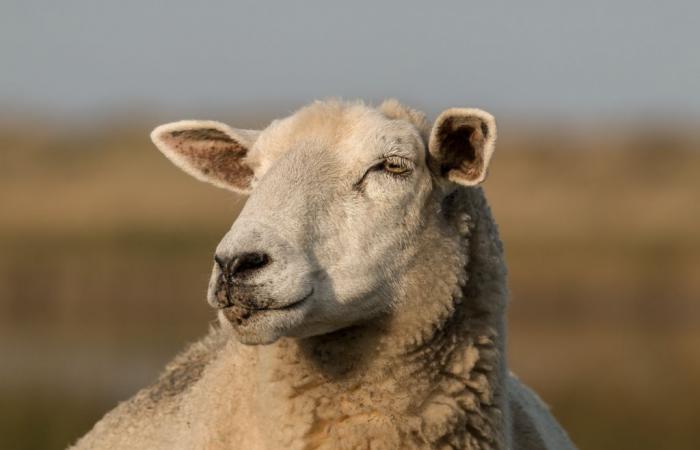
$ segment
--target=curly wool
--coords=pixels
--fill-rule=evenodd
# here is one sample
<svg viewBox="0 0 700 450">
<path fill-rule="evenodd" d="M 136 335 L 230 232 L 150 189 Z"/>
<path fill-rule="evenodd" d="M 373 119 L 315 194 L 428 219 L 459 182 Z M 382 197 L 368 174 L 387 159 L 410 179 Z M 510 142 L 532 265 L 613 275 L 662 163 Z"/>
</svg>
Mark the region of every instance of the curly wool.
<svg viewBox="0 0 700 450">
<path fill-rule="evenodd" d="M 574 447 L 539 398 L 507 373 L 505 350 L 506 269 L 497 229 L 480 188 L 459 188 L 446 202 L 452 225 L 459 231 L 457 240 L 443 243 L 444 248 L 427 251 L 412 269 L 411 284 L 402 287 L 396 314 L 334 333 L 301 340 L 284 338 L 269 346 L 245 346 L 234 341 L 228 328 L 219 326 L 176 358 L 157 382 L 107 414 L 74 448 L 79 449 L 298 449 L 568 449 Z"/>
</svg>

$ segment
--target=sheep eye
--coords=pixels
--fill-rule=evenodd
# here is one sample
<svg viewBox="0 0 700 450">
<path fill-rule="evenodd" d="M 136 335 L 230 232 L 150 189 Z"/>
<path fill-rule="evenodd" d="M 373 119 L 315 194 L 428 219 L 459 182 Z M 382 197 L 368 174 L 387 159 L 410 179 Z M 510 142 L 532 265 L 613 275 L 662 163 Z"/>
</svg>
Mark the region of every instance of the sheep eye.
<svg viewBox="0 0 700 450">
<path fill-rule="evenodd" d="M 400 158 L 389 158 L 384 160 L 382 164 L 382 169 L 387 172 L 394 175 L 407 175 L 410 171 L 410 167 Z"/>
</svg>

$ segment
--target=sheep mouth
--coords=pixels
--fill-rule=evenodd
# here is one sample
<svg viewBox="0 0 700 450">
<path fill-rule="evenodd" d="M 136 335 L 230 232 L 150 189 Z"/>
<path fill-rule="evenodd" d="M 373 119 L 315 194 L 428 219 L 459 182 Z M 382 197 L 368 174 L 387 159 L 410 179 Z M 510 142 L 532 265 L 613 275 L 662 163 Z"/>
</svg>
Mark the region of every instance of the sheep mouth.
<svg viewBox="0 0 700 450">
<path fill-rule="evenodd" d="M 281 305 L 273 305 L 259 306 L 245 305 L 237 303 L 221 309 L 224 315 L 230 322 L 240 324 L 249 319 L 255 316 L 267 313 L 276 313 L 290 311 L 297 309 L 303 305 L 314 293 L 313 287 L 308 294 L 293 302 Z"/>
</svg>

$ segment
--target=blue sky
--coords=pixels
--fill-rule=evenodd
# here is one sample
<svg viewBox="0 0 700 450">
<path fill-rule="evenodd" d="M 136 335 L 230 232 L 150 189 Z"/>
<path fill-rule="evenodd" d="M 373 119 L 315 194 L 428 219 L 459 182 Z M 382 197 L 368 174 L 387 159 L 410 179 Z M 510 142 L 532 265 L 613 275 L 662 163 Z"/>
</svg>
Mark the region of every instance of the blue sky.
<svg viewBox="0 0 700 450">
<path fill-rule="evenodd" d="M 335 96 L 373 100 L 391 96 L 434 112 L 449 106 L 481 106 L 499 113 L 538 117 L 545 115 L 596 116 L 692 113 L 700 118 L 700 1 L 588 0 L 584 2 L 552 1 L 505 2 L 423 1 L 382 2 L 378 0 L 272 2 L 252 1 L 226 2 L 160 1 L 4 1 L 0 9 L 0 106 L 19 107 L 55 114 L 87 115 L 104 110 L 138 107 L 186 116 L 193 111 L 263 109 L 280 105 L 292 107 L 316 98 Z"/>
</svg>

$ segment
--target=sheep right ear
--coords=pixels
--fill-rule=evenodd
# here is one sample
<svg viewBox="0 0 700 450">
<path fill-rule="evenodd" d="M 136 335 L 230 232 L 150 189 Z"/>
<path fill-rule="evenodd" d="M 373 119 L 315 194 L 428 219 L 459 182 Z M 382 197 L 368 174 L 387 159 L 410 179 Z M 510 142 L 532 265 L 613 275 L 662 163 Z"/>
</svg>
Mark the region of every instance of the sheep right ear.
<svg viewBox="0 0 700 450">
<path fill-rule="evenodd" d="M 253 171 L 246 160 L 249 151 L 260 133 L 252 130 L 235 130 L 222 123 L 213 121 L 180 121 L 159 126 L 151 134 L 151 138 L 157 148 L 177 166 L 197 179 L 243 194 L 250 193 Z"/>
<path fill-rule="evenodd" d="M 439 115 L 433 126 L 429 140 L 429 151 L 432 162 L 433 168 L 437 175 L 446 178 L 452 182 L 466 186 L 473 186 L 483 182 L 486 177 L 490 160 L 494 150 L 496 138 L 496 125 L 494 117 L 485 111 L 473 108 L 453 108 L 445 111 Z"/>
</svg>

